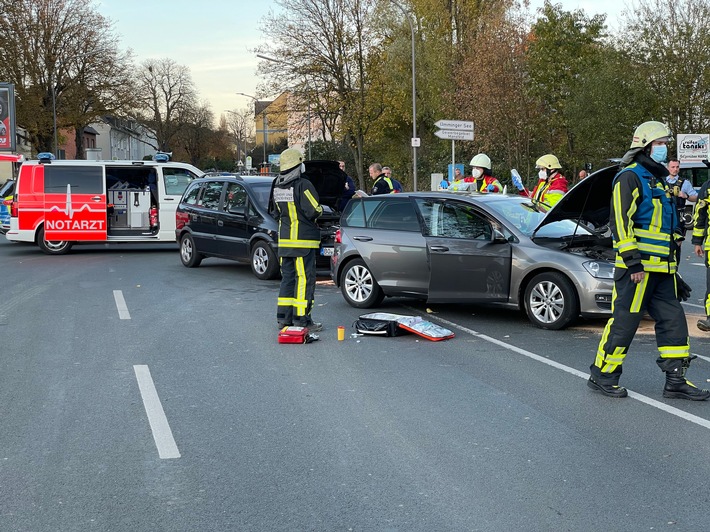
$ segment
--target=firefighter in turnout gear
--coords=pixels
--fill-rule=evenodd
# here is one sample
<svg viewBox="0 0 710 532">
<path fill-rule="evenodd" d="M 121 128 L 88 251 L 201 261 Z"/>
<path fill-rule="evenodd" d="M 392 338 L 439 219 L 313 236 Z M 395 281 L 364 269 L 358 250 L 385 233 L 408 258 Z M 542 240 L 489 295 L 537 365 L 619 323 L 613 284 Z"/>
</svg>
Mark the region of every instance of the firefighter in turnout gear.
<svg viewBox="0 0 710 532">
<path fill-rule="evenodd" d="M 486 154 L 480 153 L 473 157 L 469 164 L 472 166 L 472 175 L 475 180 L 477 188 L 477 191 L 484 193 L 498 193 L 503 191 L 503 188 L 500 183 L 499 180 L 493 177 L 491 169 L 491 160 Z"/>
<path fill-rule="evenodd" d="M 312 331 L 322 330 L 322 324 L 313 322 L 311 315 L 313 305 L 316 279 L 316 254 L 320 245 L 320 230 L 315 221 L 323 212 L 318 195 L 312 183 L 300 175 L 305 169 L 302 163 L 304 157 L 298 150 L 290 148 L 281 153 L 280 159 L 281 172 L 275 181 L 273 192 L 274 213 L 277 215 L 279 223 L 278 254 L 280 261 L 282 277 L 278 299 L 277 318 L 279 328 L 292 325 L 307 327 Z"/>
<path fill-rule="evenodd" d="M 710 179 L 702 185 L 697 197 L 698 201 L 694 211 L 693 222 L 692 242 L 695 254 L 700 257 L 704 257 L 704 262 L 706 269 L 706 280 L 705 309 L 706 319 L 698 320 L 697 326 L 701 331 L 710 332 L 710 225 Z"/>
<path fill-rule="evenodd" d="M 607 396 L 618 398 L 627 397 L 627 390 L 618 385 L 624 359 L 642 318 L 647 311 L 655 321 L 656 340 L 659 352 L 658 365 L 666 374 L 663 397 L 693 400 L 705 400 L 710 398 L 710 391 L 699 389 L 685 379 L 685 374 L 691 361 L 688 331 L 685 315 L 678 299 L 674 243 L 679 227 L 676 208 L 665 183 L 668 172 L 664 164 L 671 132 L 663 123 L 651 121 L 642 124 L 636 129 L 630 149 L 622 158 L 620 171 L 613 180 L 610 223 L 616 252 L 612 313 L 601 338 L 588 382 L 590 388 Z"/>
</svg>

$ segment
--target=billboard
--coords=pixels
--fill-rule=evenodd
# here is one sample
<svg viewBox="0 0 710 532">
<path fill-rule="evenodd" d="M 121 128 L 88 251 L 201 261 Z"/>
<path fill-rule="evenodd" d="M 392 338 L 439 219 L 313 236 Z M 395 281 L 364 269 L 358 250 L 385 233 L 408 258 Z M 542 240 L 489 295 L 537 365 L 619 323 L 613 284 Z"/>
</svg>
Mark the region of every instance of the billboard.
<svg viewBox="0 0 710 532">
<path fill-rule="evenodd" d="M 9 83 L 0 83 L 0 152 L 5 151 L 15 151 L 16 134 L 15 133 L 15 116 L 14 85 Z"/>
<path fill-rule="evenodd" d="M 708 149 L 710 148 L 710 134 L 677 134 L 677 148 L 678 158 L 680 162 L 699 162 L 709 159 Z"/>
</svg>

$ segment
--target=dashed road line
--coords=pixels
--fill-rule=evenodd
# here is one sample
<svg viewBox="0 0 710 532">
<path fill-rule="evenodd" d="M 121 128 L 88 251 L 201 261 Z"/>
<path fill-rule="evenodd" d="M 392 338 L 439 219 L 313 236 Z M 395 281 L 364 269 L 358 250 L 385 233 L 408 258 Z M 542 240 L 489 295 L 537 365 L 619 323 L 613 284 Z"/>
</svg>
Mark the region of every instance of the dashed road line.
<svg viewBox="0 0 710 532">
<path fill-rule="evenodd" d="M 116 305 L 118 310 L 120 320 L 130 320 L 131 317 L 121 290 L 114 290 L 113 293 Z"/>
<path fill-rule="evenodd" d="M 589 374 L 549 359 L 478 332 L 437 316 L 428 316 L 428 318 L 434 319 L 444 324 L 498 346 L 560 370 L 586 380 L 589 378 Z M 643 403 L 705 428 L 710 429 L 710 420 L 694 415 L 638 393 L 628 390 L 629 397 L 637 400 Z M 709 361 L 708 357 L 699 357 Z M 415 309 L 407 307 L 411 310 L 418 312 Z"/>
<path fill-rule="evenodd" d="M 148 365 L 133 365 L 134 370 L 146 412 L 153 436 L 159 455 L 160 459 L 167 459 L 180 458 L 181 456 L 175 441 L 149 370 Z"/>
</svg>

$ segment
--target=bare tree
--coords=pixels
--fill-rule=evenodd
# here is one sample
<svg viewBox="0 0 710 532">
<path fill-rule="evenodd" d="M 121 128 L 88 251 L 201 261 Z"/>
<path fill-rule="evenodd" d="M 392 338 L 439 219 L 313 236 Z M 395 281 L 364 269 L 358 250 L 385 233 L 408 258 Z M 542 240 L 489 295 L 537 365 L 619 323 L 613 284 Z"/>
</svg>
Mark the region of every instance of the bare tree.
<svg viewBox="0 0 710 532">
<path fill-rule="evenodd" d="M 191 115 L 195 108 L 197 96 L 191 77 L 189 69 L 168 58 L 157 60 L 148 60 L 142 63 L 138 73 L 139 106 L 138 111 L 139 120 L 150 130 L 154 133 L 154 149 L 161 151 L 172 151 L 171 145 L 178 134 L 189 122 Z"/>
<path fill-rule="evenodd" d="M 343 142 L 351 149 L 361 183 L 364 172 L 365 137 L 382 110 L 367 105 L 367 94 L 371 87 L 368 67 L 370 59 L 382 41 L 377 32 L 373 31 L 375 0 L 277 0 L 284 14 L 272 15 L 263 21 L 265 35 L 268 42 L 256 50 L 261 53 L 276 58 L 280 63 L 262 62 L 259 71 L 267 77 L 271 85 L 266 90 L 284 92 L 289 90 L 295 94 L 295 101 L 310 102 L 314 113 L 319 117 L 319 124 L 324 130 L 324 138 L 330 138 L 335 142 Z"/>
<path fill-rule="evenodd" d="M 637 63 L 645 68 L 647 79 L 656 94 L 662 108 L 660 119 L 668 122 L 673 132 L 706 132 L 710 127 L 710 4 L 706 1 L 682 0 L 640 0 L 633 10 L 627 13 L 623 44 L 626 50 L 630 53 Z"/>
<path fill-rule="evenodd" d="M 117 38 L 113 32 L 111 22 L 96 11 L 90 0 L 0 0 L 0 78 L 15 84 L 17 97 L 17 120 L 28 132 L 33 147 L 39 151 L 52 151 L 54 127 L 53 115 L 56 109 L 56 122 L 58 129 L 73 127 L 79 130 L 103 114 L 112 114 L 130 104 L 133 93 L 130 83 L 131 54 L 119 51 Z"/>
<path fill-rule="evenodd" d="M 252 111 L 246 107 L 242 109 L 236 109 L 227 111 L 227 115 L 225 120 L 227 129 L 236 143 L 236 161 L 244 161 L 247 153 L 247 142 L 253 138 L 254 134 L 254 116 Z"/>
</svg>

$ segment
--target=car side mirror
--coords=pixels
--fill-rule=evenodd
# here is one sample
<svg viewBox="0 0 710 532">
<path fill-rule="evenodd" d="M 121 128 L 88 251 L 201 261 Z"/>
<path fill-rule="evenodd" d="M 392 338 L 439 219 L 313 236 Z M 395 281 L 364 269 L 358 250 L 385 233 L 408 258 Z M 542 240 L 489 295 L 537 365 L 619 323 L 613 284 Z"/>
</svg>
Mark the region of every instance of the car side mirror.
<svg viewBox="0 0 710 532">
<path fill-rule="evenodd" d="M 500 229 L 496 228 L 493 228 L 491 239 L 492 244 L 493 243 L 503 243 L 508 242 L 508 240 Z"/>
<path fill-rule="evenodd" d="M 245 208 L 243 206 L 239 207 L 231 208 L 227 211 L 231 214 L 236 215 L 242 217 L 246 217 Z"/>
</svg>

